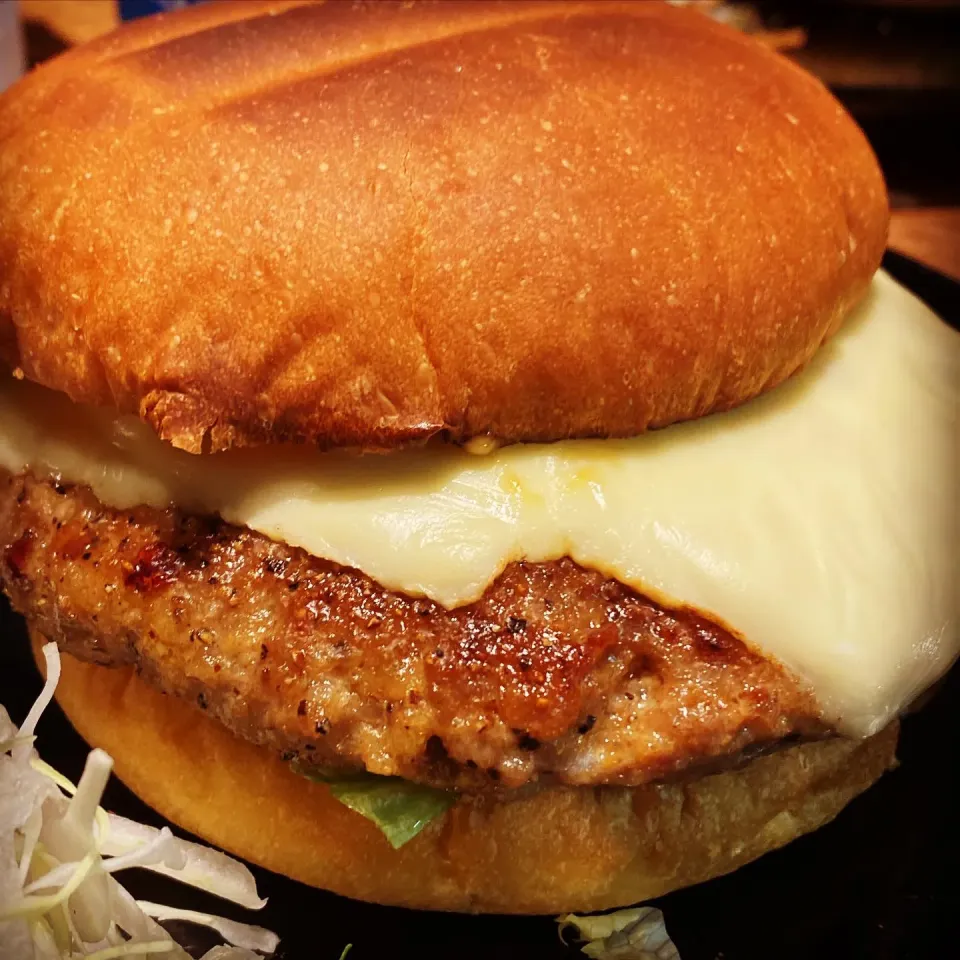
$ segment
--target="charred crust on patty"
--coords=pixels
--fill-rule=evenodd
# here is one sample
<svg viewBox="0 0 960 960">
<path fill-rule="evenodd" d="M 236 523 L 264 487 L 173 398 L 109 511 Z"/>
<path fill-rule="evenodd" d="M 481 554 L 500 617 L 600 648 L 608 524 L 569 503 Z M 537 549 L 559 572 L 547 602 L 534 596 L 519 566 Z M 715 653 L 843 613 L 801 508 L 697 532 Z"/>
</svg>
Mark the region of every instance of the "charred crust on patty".
<svg viewBox="0 0 960 960">
<path fill-rule="evenodd" d="M 517 739 L 517 745 L 521 750 L 528 751 L 537 751 L 541 746 L 540 741 L 526 732 L 521 730 L 515 730 L 514 733 Z"/>
<path fill-rule="evenodd" d="M 12 576 L 19 579 L 24 576 L 24 569 L 35 534 L 33 530 L 27 529 L 5 549 L 5 559 L 6 565 Z M 17 504 L 22 504 L 25 493 L 22 490 L 17 499 Z"/>
<path fill-rule="evenodd" d="M 568 561 L 511 564 L 477 603 L 453 610 L 390 592 L 365 576 L 219 521 L 149 508 L 112 511 L 81 486 L 59 495 L 50 483 L 25 476 L 6 484 L 0 506 L 0 546 L 6 554 L 30 531 L 33 546 L 0 571 L 13 604 L 68 650 L 99 663 L 134 664 L 147 682 L 204 708 L 233 731 L 280 752 L 296 749 L 316 765 L 357 769 L 367 766 L 409 779 L 464 790 L 511 789 L 540 780 L 578 785 L 640 783 L 734 762 L 752 744 L 765 749 L 793 736 L 816 737 L 826 732 L 811 693 L 780 667 L 749 649 L 739 638 L 691 610 L 667 610 L 624 586 Z M 88 564 L 69 560 L 78 544 L 92 555 Z M 443 743 L 444 758 L 426 744 Z"/>
<path fill-rule="evenodd" d="M 183 561 L 176 552 L 163 542 L 154 542 L 141 549 L 124 579 L 125 585 L 141 593 L 155 590 L 173 583 L 183 565 Z"/>
</svg>

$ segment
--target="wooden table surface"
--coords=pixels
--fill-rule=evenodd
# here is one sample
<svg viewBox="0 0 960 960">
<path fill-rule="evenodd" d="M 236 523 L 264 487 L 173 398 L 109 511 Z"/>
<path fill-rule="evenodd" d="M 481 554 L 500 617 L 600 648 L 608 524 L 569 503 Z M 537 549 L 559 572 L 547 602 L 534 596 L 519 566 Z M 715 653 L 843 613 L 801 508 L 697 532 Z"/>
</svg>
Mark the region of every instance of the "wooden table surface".
<svg viewBox="0 0 960 960">
<path fill-rule="evenodd" d="M 960 281 L 960 207 L 924 208 L 894 209 L 891 222 L 889 246 Z M 115 0 L 20 0 L 21 10 L 25 19 L 39 22 L 69 43 L 84 42 L 112 28 L 118 23 Z"/>
<path fill-rule="evenodd" d="M 960 281 L 960 207 L 943 208 L 921 208 L 896 210 L 892 213 L 889 240 L 889 247 L 912 257 Z"/>
</svg>

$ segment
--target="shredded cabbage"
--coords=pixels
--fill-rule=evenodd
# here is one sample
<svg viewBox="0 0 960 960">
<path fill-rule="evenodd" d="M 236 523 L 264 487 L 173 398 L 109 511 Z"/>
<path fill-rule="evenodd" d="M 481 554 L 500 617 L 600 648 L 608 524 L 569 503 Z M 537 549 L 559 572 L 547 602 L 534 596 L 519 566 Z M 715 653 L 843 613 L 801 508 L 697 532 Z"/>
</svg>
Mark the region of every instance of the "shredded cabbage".
<svg viewBox="0 0 960 960">
<path fill-rule="evenodd" d="M 144 901 L 138 901 L 138 906 L 149 916 L 157 920 L 180 920 L 210 927 L 235 946 L 267 953 L 274 953 L 278 944 L 278 937 L 272 932 L 260 927 L 237 923 L 230 920 L 205 913 L 169 907 Z"/>
<path fill-rule="evenodd" d="M 262 928 L 214 916 L 137 902 L 115 879 L 115 873 L 134 867 L 153 870 L 253 910 L 264 906 L 249 870 L 226 855 L 177 838 L 168 828 L 155 829 L 105 812 L 99 805 L 114 762 L 103 750 L 92 750 L 76 786 L 39 758 L 34 748 L 34 733 L 41 715 L 51 701 L 60 675 L 60 657 L 55 643 L 43 646 L 47 677 L 44 687 L 19 731 L 0 705 L 0 941 L 2 954 L 24 960 L 133 960 L 155 954 L 182 960 L 191 959 L 153 917 L 202 923 L 215 929 L 230 945 L 209 950 L 203 960 L 256 960 L 275 951 L 279 938 Z"/>
<path fill-rule="evenodd" d="M 57 644 L 47 643 L 42 649 L 46 667 L 45 672 L 46 676 L 44 685 L 39 696 L 32 706 L 18 732 L 18 737 L 32 737 L 35 732 L 36 726 L 42 714 L 52 700 L 60 677 L 61 665 Z"/>
<path fill-rule="evenodd" d="M 167 953 L 175 949 L 174 941 L 156 941 L 152 942 L 133 944 L 127 943 L 102 949 L 86 956 L 86 960 L 115 960 L 115 958 L 132 957 L 147 954 Z"/>
<path fill-rule="evenodd" d="M 564 931 L 572 927 L 582 944 L 581 951 L 594 960 L 681 960 L 678 951 L 667 933 L 662 912 L 658 909 L 650 906 L 639 906 L 606 914 L 581 916 L 570 914 L 557 918 L 562 940 Z"/>
<path fill-rule="evenodd" d="M 219 897 L 249 909 L 258 910 L 264 907 L 267 901 L 258 897 L 253 876 L 245 866 L 222 852 L 174 837 L 177 852 L 182 859 L 182 866 L 160 861 L 137 864 L 142 868 L 164 875 L 212 893 Z M 101 844 L 101 852 L 112 857 L 122 857 L 155 842 L 160 832 L 155 828 L 123 818 L 111 813 L 108 817 L 108 826 Z"/>
</svg>

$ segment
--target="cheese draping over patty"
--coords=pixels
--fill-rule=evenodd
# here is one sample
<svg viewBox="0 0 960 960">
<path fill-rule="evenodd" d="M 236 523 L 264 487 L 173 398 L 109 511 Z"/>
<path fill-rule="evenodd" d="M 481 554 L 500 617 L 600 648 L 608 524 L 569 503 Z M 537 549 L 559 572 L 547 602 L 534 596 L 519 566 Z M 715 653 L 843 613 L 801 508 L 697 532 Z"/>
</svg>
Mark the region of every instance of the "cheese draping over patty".
<svg viewBox="0 0 960 960">
<path fill-rule="evenodd" d="M 507 447 L 480 457 L 448 446 L 363 457 L 290 446 L 196 456 L 172 449 L 135 418 L 79 406 L 36 385 L 10 380 L 0 390 L 0 464 L 11 471 L 25 470 L 89 485 L 103 502 L 122 509 L 141 504 L 212 513 L 337 563 L 358 569 L 389 588 L 454 607 L 476 600 L 511 560 L 546 561 L 568 556 L 668 605 L 694 607 L 733 629 L 754 648 L 781 662 L 812 685 L 827 719 L 854 736 L 875 733 L 946 669 L 958 653 L 958 597 L 960 593 L 960 338 L 908 292 L 880 272 L 864 302 L 802 374 L 739 409 L 626 440 L 587 440 Z"/>
</svg>

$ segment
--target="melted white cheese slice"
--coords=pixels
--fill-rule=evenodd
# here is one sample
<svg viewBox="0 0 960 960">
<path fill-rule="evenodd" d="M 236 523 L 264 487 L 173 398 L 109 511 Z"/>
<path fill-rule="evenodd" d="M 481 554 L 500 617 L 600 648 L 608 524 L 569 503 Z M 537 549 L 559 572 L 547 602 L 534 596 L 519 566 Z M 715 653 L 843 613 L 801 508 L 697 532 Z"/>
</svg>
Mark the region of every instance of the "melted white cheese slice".
<svg viewBox="0 0 960 960">
<path fill-rule="evenodd" d="M 167 447 L 136 419 L 84 408 L 31 384 L 11 382 L 0 388 L 0 464 L 13 471 L 29 468 L 90 485 L 100 499 L 116 507 L 172 504 L 210 513 L 365 573 L 387 587 L 453 607 L 477 599 L 510 561 L 571 557 L 667 604 L 692 606 L 730 626 L 752 645 L 810 682 L 828 719 L 850 734 L 866 735 L 879 729 L 947 668 L 958 653 L 960 441 L 960 337 L 887 276 L 879 273 L 866 300 L 802 375 L 735 411 L 630 439 L 511 446 L 480 458 L 450 447 L 363 457 L 286 447 L 197 457 Z"/>
</svg>

